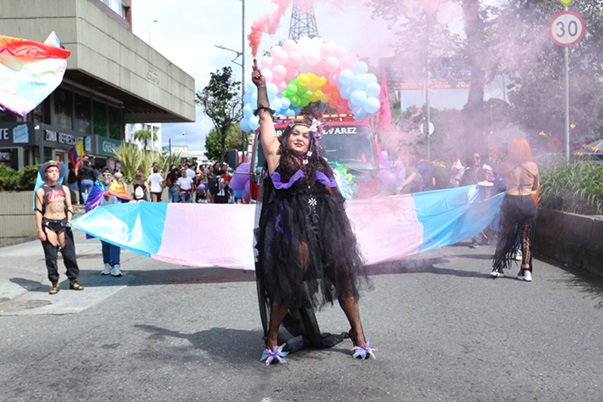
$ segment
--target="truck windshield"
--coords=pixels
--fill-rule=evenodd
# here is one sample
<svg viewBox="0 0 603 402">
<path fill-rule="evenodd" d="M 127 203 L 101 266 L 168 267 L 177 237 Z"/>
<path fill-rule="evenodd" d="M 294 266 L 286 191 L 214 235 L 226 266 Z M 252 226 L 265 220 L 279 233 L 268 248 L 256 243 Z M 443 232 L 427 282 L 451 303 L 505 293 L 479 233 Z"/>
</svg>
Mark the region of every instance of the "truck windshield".
<svg viewBox="0 0 603 402">
<path fill-rule="evenodd" d="M 320 144 L 326 154 L 322 155 L 330 162 L 338 162 L 350 169 L 359 170 L 367 170 L 374 169 L 376 163 L 374 150 L 370 132 L 368 127 L 364 126 L 354 126 L 352 127 L 339 126 L 328 129 L 323 136 Z"/>
</svg>

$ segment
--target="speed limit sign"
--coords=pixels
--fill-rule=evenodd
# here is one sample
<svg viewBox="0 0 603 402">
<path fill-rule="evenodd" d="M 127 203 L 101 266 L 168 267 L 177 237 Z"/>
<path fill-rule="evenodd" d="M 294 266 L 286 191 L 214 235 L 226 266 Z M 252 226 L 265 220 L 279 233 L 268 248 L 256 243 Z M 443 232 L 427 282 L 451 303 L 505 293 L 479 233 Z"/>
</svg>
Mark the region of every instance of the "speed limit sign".
<svg viewBox="0 0 603 402">
<path fill-rule="evenodd" d="M 564 47 L 569 47 L 579 42 L 585 34 L 586 30 L 585 23 L 580 14 L 570 11 L 565 11 L 555 15 L 550 25 L 550 34 L 554 42 L 558 45 Z"/>
</svg>

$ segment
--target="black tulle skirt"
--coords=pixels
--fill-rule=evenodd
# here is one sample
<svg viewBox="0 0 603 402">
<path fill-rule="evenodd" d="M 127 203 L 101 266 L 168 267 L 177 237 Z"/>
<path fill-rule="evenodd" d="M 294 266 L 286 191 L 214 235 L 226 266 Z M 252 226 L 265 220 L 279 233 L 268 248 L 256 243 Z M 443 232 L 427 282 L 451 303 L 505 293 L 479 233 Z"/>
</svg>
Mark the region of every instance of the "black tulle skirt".
<svg viewBox="0 0 603 402">
<path fill-rule="evenodd" d="M 359 251 L 356 238 L 344 208 L 344 199 L 336 188 L 331 193 L 326 187 L 319 184 L 310 187 L 297 183 L 287 190 L 272 190 L 272 193 L 265 194 L 269 199 L 264 198 L 259 225 L 257 246 L 258 256 L 256 270 L 265 290 L 270 303 L 287 304 L 290 309 L 310 304 L 314 307 L 320 307 L 339 299 L 351 296 L 358 299 L 360 282 L 369 282 L 366 278 L 365 265 Z"/>
</svg>

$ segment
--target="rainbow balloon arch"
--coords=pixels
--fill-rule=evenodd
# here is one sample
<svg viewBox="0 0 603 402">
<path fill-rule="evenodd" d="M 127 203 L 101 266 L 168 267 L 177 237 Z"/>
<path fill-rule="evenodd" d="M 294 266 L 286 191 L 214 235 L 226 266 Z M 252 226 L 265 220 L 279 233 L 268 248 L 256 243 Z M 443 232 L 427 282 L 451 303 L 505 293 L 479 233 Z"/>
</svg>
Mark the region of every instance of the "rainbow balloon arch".
<svg viewBox="0 0 603 402">
<path fill-rule="evenodd" d="M 337 113 L 352 113 L 355 120 L 360 121 L 372 116 L 380 109 L 379 96 L 381 89 L 376 76 L 370 72 L 367 63 L 358 60 L 357 56 L 334 42 L 326 42 L 318 37 L 313 38 L 301 37 L 298 42 L 290 39 L 283 42 L 282 46 L 277 45 L 270 48 L 270 55 L 261 59 L 260 69 L 267 82 L 267 89 L 270 106 L 278 115 L 290 117 L 300 114 L 302 108 L 313 102 L 321 101 L 327 104 Z M 259 118 L 253 114 L 257 97 L 257 89 L 253 83 L 248 83 L 244 98 L 243 117 L 240 123 L 242 131 L 255 131 L 259 126 Z"/>
</svg>

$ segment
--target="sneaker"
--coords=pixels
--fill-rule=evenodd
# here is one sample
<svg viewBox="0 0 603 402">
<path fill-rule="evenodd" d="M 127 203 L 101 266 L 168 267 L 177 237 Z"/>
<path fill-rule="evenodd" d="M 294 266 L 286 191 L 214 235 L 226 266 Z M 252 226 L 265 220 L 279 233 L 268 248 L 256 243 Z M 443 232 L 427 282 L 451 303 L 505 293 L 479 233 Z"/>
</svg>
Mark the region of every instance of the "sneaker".
<svg viewBox="0 0 603 402">
<path fill-rule="evenodd" d="M 114 277 L 121 277 L 122 275 L 121 271 L 120 270 L 120 264 L 115 264 L 111 270 L 110 274 Z"/>
<path fill-rule="evenodd" d="M 105 264 L 104 267 L 103 272 L 102 270 L 101 275 L 109 275 L 111 272 L 111 268 L 112 268 L 110 264 Z"/>
<path fill-rule="evenodd" d="M 75 280 L 71 280 L 70 283 L 69 289 L 74 290 L 79 290 L 77 291 L 84 290 L 84 287 L 80 285 L 77 281 L 77 279 L 73 279 Z"/>
<path fill-rule="evenodd" d="M 470 246 L 468 247 L 473 248 L 477 248 L 479 247 L 479 243 L 477 242 L 472 242 Z"/>
<path fill-rule="evenodd" d="M 516 279 L 523 281 L 531 282 L 532 280 L 532 276 L 530 271 L 526 269 L 527 270 L 523 270 L 523 268 L 518 275 L 517 274 Z"/>
<path fill-rule="evenodd" d="M 60 289 L 59 287 L 59 283 L 57 280 L 56 282 L 52 282 L 52 285 L 50 291 L 49 289 L 49 294 L 52 295 L 56 294 L 58 293 Z"/>
<path fill-rule="evenodd" d="M 504 271 L 493 267 L 491 272 L 490 275 L 490 276 L 494 278 L 503 277 L 505 276 Z"/>
<path fill-rule="evenodd" d="M 516 252 L 514 256 L 514 259 L 517 261 L 522 261 L 522 253 L 521 249 L 517 249 L 519 250 L 516 250 Z"/>
</svg>

